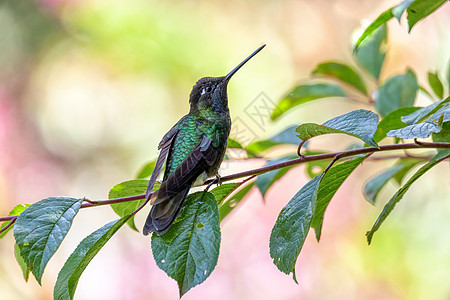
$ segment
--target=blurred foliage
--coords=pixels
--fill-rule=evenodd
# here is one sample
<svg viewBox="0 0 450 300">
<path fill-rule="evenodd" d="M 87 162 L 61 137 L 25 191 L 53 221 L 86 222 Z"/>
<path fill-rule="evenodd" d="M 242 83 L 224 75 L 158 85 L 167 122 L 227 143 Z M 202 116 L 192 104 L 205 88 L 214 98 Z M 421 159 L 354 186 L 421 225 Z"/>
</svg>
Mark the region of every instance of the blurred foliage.
<svg viewBox="0 0 450 300">
<path fill-rule="evenodd" d="M 138 1 L 136 6 L 120 0 L 56 4 L 51 1 L 5 0 L 0 3 L 0 75 L 3 82 L 19 84 L 18 93 L 26 93 L 30 78 L 40 72 L 50 72 L 57 63 L 61 76 L 74 59 L 84 59 L 79 76 L 89 82 L 95 75 L 95 66 L 112 77 L 119 74 L 123 78 L 138 76 L 144 81 L 164 82 L 168 97 L 182 95 L 186 100 L 185 87 L 193 85 L 192 78 L 203 74 L 206 65 L 211 73 L 221 74 L 227 63 L 221 59 L 230 47 L 225 39 L 210 44 L 211 33 L 218 36 L 230 29 L 226 26 L 212 33 L 207 26 L 214 16 L 204 13 L 205 6 L 199 6 L 194 2 L 177 2 L 177 9 L 173 10 L 174 2 Z M 381 122 L 374 112 L 362 109 L 343 114 L 321 124 L 309 123 L 294 125 L 269 138 L 258 139 L 246 145 L 230 137 L 229 148 L 240 149 L 250 158 L 266 159 L 266 167 L 294 159 L 294 145 L 329 133 L 349 135 L 367 144 L 342 150 L 356 149 L 370 146 L 377 147 L 380 142 L 398 143 L 404 139 L 431 138 L 435 142 L 449 142 L 450 122 L 450 71 L 434 70 L 427 73 L 429 91 L 421 85 L 417 74 L 410 68 L 399 74 L 391 74 L 382 81 L 386 66 L 388 35 L 387 22 L 394 17 L 398 19 L 406 12 L 410 30 L 418 22 L 443 5 L 445 1 L 405 0 L 384 12 L 369 25 L 355 44 L 353 62 L 329 60 L 318 64 L 311 73 L 311 80 L 293 86 L 279 101 L 270 118 L 275 121 L 295 113 L 299 105 L 326 98 L 356 100 L 370 106 L 382 117 Z M 293 165 L 259 175 L 256 181 L 224 184 L 207 193 L 191 194 L 182 209 L 182 215 L 166 235 L 152 237 L 153 254 L 158 266 L 178 282 L 181 295 L 206 280 L 216 266 L 221 241 L 219 222 L 235 209 L 251 190 L 259 190 L 263 198 Z M 296 278 L 295 266 L 310 229 L 315 229 L 317 241 L 321 237 L 323 221 L 328 204 L 341 185 L 368 156 L 352 156 L 349 160 L 335 165 L 328 160 L 309 162 L 305 170 L 311 178 L 281 211 L 273 228 L 270 240 L 270 256 L 281 271 Z M 31 271 L 39 283 L 46 266 L 69 230 L 83 199 L 53 196 L 29 206 L 18 206 L 10 214 L 20 214 L 14 228 L 16 258 L 26 280 Z M 88 264 L 116 232 L 126 223 L 135 231 L 134 214 L 144 199 L 131 202 L 113 204 L 112 208 L 122 218 L 105 225 L 84 239 L 68 259 L 59 274 L 55 289 L 55 298 L 72 299 L 80 277 Z M 408 273 L 412 263 L 420 264 L 420 259 L 408 260 L 401 255 L 417 238 L 404 238 L 404 233 L 410 231 L 406 224 L 398 233 L 393 225 L 385 224 L 392 232 L 380 241 L 380 250 L 369 258 L 353 256 L 351 262 L 359 262 L 371 272 L 367 278 L 385 280 L 386 273 L 399 278 L 387 280 L 394 286 L 401 285 L 409 296 L 414 289 L 424 292 L 417 283 L 424 281 L 424 274 Z M 439 150 L 432 160 L 435 150 L 420 158 L 406 156 L 368 181 L 364 187 L 364 196 L 372 203 L 383 201 L 382 192 L 390 182 L 401 186 L 387 203 L 368 235 L 369 244 L 373 235 L 414 182 L 449 155 L 448 150 Z M 82 107 L 81 114 L 88 117 L 81 122 L 75 118 L 63 123 L 69 131 L 85 126 L 85 132 L 94 132 L 91 145 L 79 136 L 79 144 L 58 145 L 68 158 L 75 147 L 86 147 L 85 158 L 89 164 L 92 155 L 101 156 L 109 141 L 130 138 L 133 134 L 142 137 L 142 130 L 119 130 L 114 126 L 126 116 L 112 114 L 104 119 Z M 145 192 L 147 180 L 121 182 L 110 190 L 109 198 L 135 196 Z M 93 89 L 94 97 L 87 100 L 95 103 L 98 111 L 108 110 L 103 99 L 112 100 L 116 94 L 112 93 L 102 97 L 97 85 L 80 86 L 83 91 Z M 162 106 L 159 118 L 165 118 L 164 97 L 154 98 L 155 90 L 151 90 L 150 109 L 157 103 Z M 419 91 L 425 91 L 425 95 L 432 104 L 420 108 L 414 106 Z M 155 162 L 149 162 L 141 168 L 136 177 L 145 178 L 151 174 Z M 39 114 L 47 99 L 37 92 L 33 97 L 43 101 L 30 106 Z M 289 155 L 272 158 L 266 154 L 285 146 Z M 49 77 L 37 77 L 33 84 L 40 87 Z M 305 156 L 328 152 L 317 150 L 307 150 Z M 66 121 L 63 111 L 55 109 L 54 113 Z M 120 164 L 125 154 L 121 154 L 113 164 Z M 393 238 L 397 244 L 388 246 L 385 242 Z M 14 224 L 3 221 L 0 228 Z M 380 261 L 389 261 L 389 270 Z M 69 97 L 70 91 L 63 90 L 62 95 Z M 42 123 L 50 123 L 45 114 Z M 439 254 L 447 260 L 448 254 Z M 130 119 L 138 123 L 134 115 Z M 61 136 L 67 136 L 63 129 Z"/>
<path fill-rule="evenodd" d="M 221 62 L 214 59 L 215 55 L 208 55 L 212 52 L 220 51 L 220 46 L 208 43 L 208 32 L 204 27 L 205 20 L 197 18 L 193 15 L 184 13 L 183 6 L 189 11 L 195 3 L 180 2 L 178 10 L 173 10 L 173 3 L 153 1 L 139 1 L 139 5 L 130 5 L 126 2 L 114 0 L 102 2 L 92 2 L 87 5 L 76 7 L 68 13 L 63 15 L 63 24 L 67 30 L 81 46 L 98 60 L 103 61 L 118 72 L 128 72 L 134 74 L 141 72 L 157 74 L 158 78 L 167 81 L 176 86 L 191 83 L 191 78 L 206 65 L 219 73 L 223 71 Z"/>
<path fill-rule="evenodd" d="M 0 1 L 0 35 L 2 38 L 0 45 L 0 66 L 0 75 L 5 81 L 10 76 L 14 75 L 21 68 L 26 68 L 28 63 L 32 62 L 42 54 L 41 51 L 63 35 L 61 25 L 58 19 L 51 16 L 50 12 L 46 13 L 39 7 L 38 2 L 30 0 L 19 1 L 9 0 Z"/>
</svg>

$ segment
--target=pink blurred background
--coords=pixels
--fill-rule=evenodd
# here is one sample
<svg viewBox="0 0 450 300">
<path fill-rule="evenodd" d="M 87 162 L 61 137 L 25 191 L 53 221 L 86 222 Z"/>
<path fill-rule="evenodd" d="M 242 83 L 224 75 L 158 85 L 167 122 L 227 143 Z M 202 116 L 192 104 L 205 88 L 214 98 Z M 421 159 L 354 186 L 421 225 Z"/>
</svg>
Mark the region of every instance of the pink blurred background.
<svg viewBox="0 0 450 300">
<path fill-rule="evenodd" d="M 398 1 L 343 0 L 339 1 L 146 1 L 142 0 L 16 1 L 0 2 L 0 215 L 5 216 L 18 203 L 33 203 L 47 197 L 59 195 L 105 199 L 112 185 L 133 178 L 143 163 L 156 157 L 159 139 L 188 109 L 188 97 L 191 87 L 199 77 L 224 75 L 259 45 L 266 42 L 267 47 L 235 76 L 229 86 L 230 109 L 233 118 L 246 120 L 245 110 L 262 92 L 274 103 L 297 83 L 307 79 L 314 66 L 326 60 L 340 60 L 352 64 L 352 34 Z M 218 265 L 206 282 L 188 292 L 182 299 L 450 299 L 450 238 L 447 233 L 450 226 L 450 207 L 448 165 L 439 165 L 412 187 L 374 238 L 373 245 L 367 246 L 364 233 L 372 226 L 384 203 L 397 190 L 393 184 L 382 191 L 380 203 L 373 207 L 361 196 L 361 188 L 365 180 L 390 163 L 380 164 L 366 161 L 345 183 L 334 197 L 326 213 L 321 242 L 317 244 L 311 231 L 296 265 L 298 285 L 291 278 L 278 271 L 270 259 L 268 245 L 271 229 L 281 209 L 308 179 L 302 166 L 293 169 L 270 189 L 264 201 L 257 190 L 253 189 L 242 204 L 222 222 L 222 241 Z M 149 238 L 124 226 L 98 254 L 81 276 L 75 299 L 175 299 L 179 296 L 176 283 L 157 267 L 152 257 Z M 394 19 L 389 24 L 388 53 L 380 80 L 413 67 L 421 83 L 426 86 L 426 72 L 432 69 L 444 74 L 450 54 L 450 7 L 448 3 L 408 33 L 405 18 L 400 26 Z M 0 241 L 0 293 L 2 299 L 52 299 L 52 291 L 58 272 L 70 254 L 85 236 L 117 217 L 108 206 L 81 210 L 69 234 L 46 268 L 41 288 L 32 277 L 26 284 L 14 259 L 12 233 Z M 269 137 L 290 125 L 311 122 L 321 123 L 333 117 L 361 107 L 342 99 L 328 99 L 307 104 L 287 114 L 282 120 L 259 127 L 248 123 L 257 138 Z M 318 149 L 338 150 L 353 142 L 352 138 L 329 136 L 319 138 L 312 146 Z M 263 161 L 228 162 L 220 173 L 229 174 L 261 166 Z M 136 217 L 137 227 L 141 228 L 148 208 Z M 417 103 L 425 106 L 428 101 L 419 96 Z"/>
</svg>

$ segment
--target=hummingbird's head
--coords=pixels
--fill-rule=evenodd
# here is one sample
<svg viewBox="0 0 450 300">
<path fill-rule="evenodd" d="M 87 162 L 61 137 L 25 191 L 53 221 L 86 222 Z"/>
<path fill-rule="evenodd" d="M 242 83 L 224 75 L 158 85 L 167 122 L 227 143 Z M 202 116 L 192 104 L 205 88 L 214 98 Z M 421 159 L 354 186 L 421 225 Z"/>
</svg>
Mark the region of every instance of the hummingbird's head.
<svg viewBox="0 0 450 300">
<path fill-rule="evenodd" d="M 232 76 L 249 60 L 266 46 L 262 45 L 236 67 L 227 75 L 222 77 L 204 77 L 197 81 L 192 90 L 190 96 L 190 113 L 205 111 L 205 110 L 210 111 L 211 109 L 216 112 L 228 112 L 227 85 Z"/>
<path fill-rule="evenodd" d="M 208 110 L 212 109 L 217 112 L 226 111 L 228 110 L 227 92 L 227 86 L 228 80 L 225 80 L 225 77 L 204 77 L 197 81 L 192 90 L 190 96 L 190 102 L 191 112 Z"/>
</svg>

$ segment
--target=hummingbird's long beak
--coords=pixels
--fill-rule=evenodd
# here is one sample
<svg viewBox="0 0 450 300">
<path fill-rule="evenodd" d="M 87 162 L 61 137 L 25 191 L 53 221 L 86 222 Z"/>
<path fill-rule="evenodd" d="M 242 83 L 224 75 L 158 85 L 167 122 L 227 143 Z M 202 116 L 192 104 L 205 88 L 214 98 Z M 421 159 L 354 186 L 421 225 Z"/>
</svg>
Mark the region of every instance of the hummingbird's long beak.
<svg viewBox="0 0 450 300">
<path fill-rule="evenodd" d="M 226 75 L 223 81 L 226 82 L 228 82 L 231 77 L 247 62 L 254 56 L 263 49 L 266 45 L 264 44 L 256 50 L 249 56 L 236 67 L 229 73 Z"/>
</svg>

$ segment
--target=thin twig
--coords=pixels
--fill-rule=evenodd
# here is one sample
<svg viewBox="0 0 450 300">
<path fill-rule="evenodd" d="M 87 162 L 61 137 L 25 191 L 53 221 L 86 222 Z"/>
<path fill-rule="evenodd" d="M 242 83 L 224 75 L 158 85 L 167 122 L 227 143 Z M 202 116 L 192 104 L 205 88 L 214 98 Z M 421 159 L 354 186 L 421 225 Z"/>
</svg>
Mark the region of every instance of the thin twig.
<svg viewBox="0 0 450 300">
<path fill-rule="evenodd" d="M 284 162 L 256 169 L 246 171 L 222 177 L 222 181 L 228 181 L 252 175 L 259 175 L 266 172 L 291 166 L 307 162 L 328 159 L 333 159 L 336 155 L 340 155 L 342 158 L 361 154 L 365 154 L 375 152 L 379 152 L 388 151 L 409 149 L 432 148 L 439 148 L 450 149 L 450 143 L 433 143 L 421 142 L 420 145 L 415 143 L 401 144 L 383 145 L 378 147 L 369 147 L 349 150 L 338 152 L 304 156 Z M 204 184 L 209 184 L 211 180 L 207 180 Z"/>
<path fill-rule="evenodd" d="M 342 157 L 339 154 L 335 156 L 332 161 L 331 161 L 323 172 L 324 176 L 334 164 L 335 163 Z"/>
<path fill-rule="evenodd" d="M 151 195 L 154 193 L 149 193 L 149 197 L 147 197 L 143 204 L 138 207 L 133 213 L 131 213 L 130 217 L 135 215 L 138 212 L 151 200 Z"/>
<path fill-rule="evenodd" d="M 445 160 L 450 158 L 450 154 L 448 155 L 447 155 L 441 158 L 436 162 L 439 163 Z"/>
<path fill-rule="evenodd" d="M 6 221 L 10 221 L 18 217 L 16 216 L 18 215 L 13 215 L 15 216 L 10 216 L 0 217 L 0 222 Z"/>
<path fill-rule="evenodd" d="M 14 216 L 16 217 L 12 219 L 11 220 L 6 226 L 1 229 L 0 230 L 0 234 L 4 232 L 14 224 L 17 219 L 18 216 Z"/>
<path fill-rule="evenodd" d="M 232 190 L 228 196 L 223 199 L 222 200 L 219 204 L 219 209 L 221 204 L 222 205 L 223 204 L 225 199 L 228 198 L 229 195 L 239 189 L 248 182 L 258 176 L 255 175 L 253 175 L 246 178 L 236 185 L 236 187 Z"/>
<path fill-rule="evenodd" d="M 363 154 L 387 151 L 411 149 L 432 148 L 450 149 L 450 143 L 438 142 L 421 142 L 415 141 L 415 143 L 401 144 L 382 145 L 378 147 L 370 147 L 348 150 L 345 151 L 305 156 L 303 154 L 301 157 L 284 162 L 251 170 L 241 172 L 221 177 L 221 181 L 224 182 L 250 176 L 254 177 L 267 172 L 299 164 L 308 162 L 328 159 L 332 159 L 336 157 L 343 158 Z M 83 203 L 80 208 L 84 208 L 117 203 L 119 203 L 144 199 L 145 194 L 138 195 L 104 200 L 84 200 L 89 203 Z M 4 221 L 11 220 L 19 216 L 8 216 L 6 217 L 0 217 L 0 221 Z M 202 184 L 207 185 L 216 179 L 209 179 Z"/>
<path fill-rule="evenodd" d="M 414 138 L 414 143 L 420 146 L 422 146 L 424 143 L 425 142 L 421 142 L 416 139 L 418 138 Z"/>
<path fill-rule="evenodd" d="M 144 198 L 144 194 L 140 194 L 140 195 L 129 196 L 125 197 L 116 198 L 104 200 L 90 200 L 85 198 L 84 201 L 88 202 L 87 203 L 83 203 L 80 208 L 85 208 L 90 207 L 104 205 L 119 203 L 137 200 L 143 199 Z"/>
</svg>

